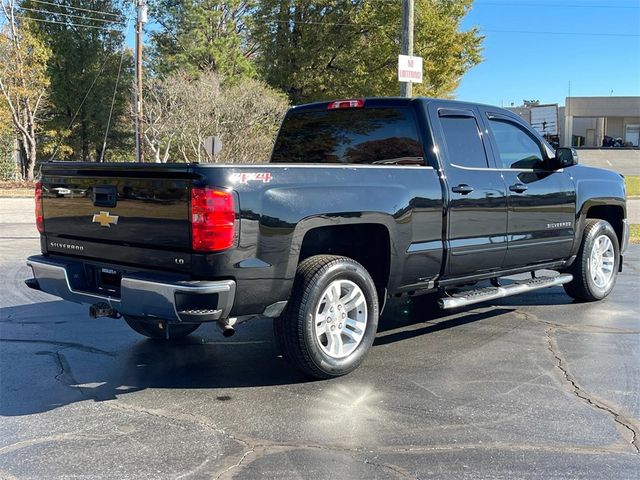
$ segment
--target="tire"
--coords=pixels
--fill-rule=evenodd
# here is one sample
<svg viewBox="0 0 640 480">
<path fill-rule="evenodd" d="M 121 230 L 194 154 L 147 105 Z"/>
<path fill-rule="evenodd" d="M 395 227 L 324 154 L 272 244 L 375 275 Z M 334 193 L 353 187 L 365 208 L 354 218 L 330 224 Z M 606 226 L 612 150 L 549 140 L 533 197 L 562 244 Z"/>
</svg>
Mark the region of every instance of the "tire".
<svg viewBox="0 0 640 480">
<path fill-rule="evenodd" d="M 362 265 L 350 258 L 330 255 L 317 255 L 309 258 L 300 263 L 298 267 L 291 296 L 283 315 L 274 321 L 276 345 L 294 366 L 308 375 L 322 379 L 332 378 L 348 374 L 359 366 L 364 360 L 375 338 L 378 324 L 379 307 L 375 284 L 367 271 Z"/>
<path fill-rule="evenodd" d="M 147 322 L 134 317 L 125 316 L 123 317 L 126 322 L 133 330 L 142 335 L 157 340 L 175 340 L 183 338 L 194 332 L 202 324 L 169 324 L 168 327 L 169 336 L 167 339 L 167 333 L 165 329 L 159 327 L 157 323 Z"/>
<path fill-rule="evenodd" d="M 565 271 L 574 277 L 572 281 L 564 285 L 566 293 L 574 299 L 588 302 L 600 300 L 608 296 L 614 287 L 619 268 L 620 256 L 618 238 L 611 225 L 606 220 L 592 219 L 587 219 L 585 226 L 581 245 L 576 258 L 570 268 Z M 597 253 L 605 247 L 608 248 L 602 253 Z"/>
</svg>

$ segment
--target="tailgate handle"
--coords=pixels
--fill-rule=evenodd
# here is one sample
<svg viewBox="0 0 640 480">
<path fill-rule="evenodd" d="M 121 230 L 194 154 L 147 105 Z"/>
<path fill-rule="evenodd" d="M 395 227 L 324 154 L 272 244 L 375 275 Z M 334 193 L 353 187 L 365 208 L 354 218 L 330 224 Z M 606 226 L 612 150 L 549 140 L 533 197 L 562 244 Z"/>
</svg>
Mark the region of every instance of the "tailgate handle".
<svg viewBox="0 0 640 480">
<path fill-rule="evenodd" d="M 93 202 L 94 206 L 111 207 L 115 207 L 117 202 L 117 190 L 115 186 L 93 186 Z"/>
</svg>

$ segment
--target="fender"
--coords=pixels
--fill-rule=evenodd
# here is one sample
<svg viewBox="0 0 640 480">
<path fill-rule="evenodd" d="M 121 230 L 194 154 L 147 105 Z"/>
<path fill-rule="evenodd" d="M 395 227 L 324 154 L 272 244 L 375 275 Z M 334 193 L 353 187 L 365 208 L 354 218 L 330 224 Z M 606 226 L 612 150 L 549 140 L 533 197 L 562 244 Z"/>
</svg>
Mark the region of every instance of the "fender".
<svg viewBox="0 0 640 480">
<path fill-rule="evenodd" d="M 572 175 L 576 189 L 575 237 L 572 251 L 573 255 L 577 254 L 582 241 L 583 232 L 589 209 L 598 206 L 617 207 L 622 210 L 622 218 L 626 218 L 626 196 L 623 178 L 615 172 L 578 165 L 572 168 Z"/>
</svg>

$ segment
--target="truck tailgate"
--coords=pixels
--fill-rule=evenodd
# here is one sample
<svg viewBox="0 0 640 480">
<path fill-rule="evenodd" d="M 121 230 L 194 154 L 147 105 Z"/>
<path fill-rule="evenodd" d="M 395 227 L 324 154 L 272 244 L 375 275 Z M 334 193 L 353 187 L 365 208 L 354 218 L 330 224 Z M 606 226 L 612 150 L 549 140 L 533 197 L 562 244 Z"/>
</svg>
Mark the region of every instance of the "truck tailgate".
<svg viewBox="0 0 640 480">
<path fill-rule="evenodd" d="M 42 170 L 42 186 L 44 229 L 48 251 L 86 257 L 98 260 L 120 261 L 131 264 L 150 265 L 165 268 L 170 264 L 174 270 L 185 270 L 189 265 L 191 242 L 189 207 L 191 176 L 191 165 L 183 164 L 162 165 L 154 164 L 94 164 L 65 162 L 58 164 L 44 164 Z"/>
</svg>

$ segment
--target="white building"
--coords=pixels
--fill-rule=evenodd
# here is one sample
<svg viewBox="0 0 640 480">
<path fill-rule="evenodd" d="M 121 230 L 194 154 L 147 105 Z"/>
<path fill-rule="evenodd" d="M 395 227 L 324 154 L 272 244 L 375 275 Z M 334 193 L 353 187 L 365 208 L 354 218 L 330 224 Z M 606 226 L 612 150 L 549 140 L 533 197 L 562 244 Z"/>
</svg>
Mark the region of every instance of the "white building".
<svg viewBox="0 0 640 480">
<path fill-rule="evenodd" d="M 623 144 L 633 147 L 640 147 L 640 97 L 566 97 L 565 106 L 558 108 L 559 143 L 563 146 L 592 147 L 602 147 L 605 136 L 614 139 L 621 139 Z M 527 107 L 511 107 L 509 109 L 531 123 L 531 109 Z"/>
<path fill-rule="evenodd" d="M 640 97 L 567 97 L 564 112 L 564 130 L 563 141 L 564 145 L 592 147 L 601 147 L 605 136 L 613 138 L 621 138 L 623 142 L 635 147 L 640 146 Z"/>
</svg>

